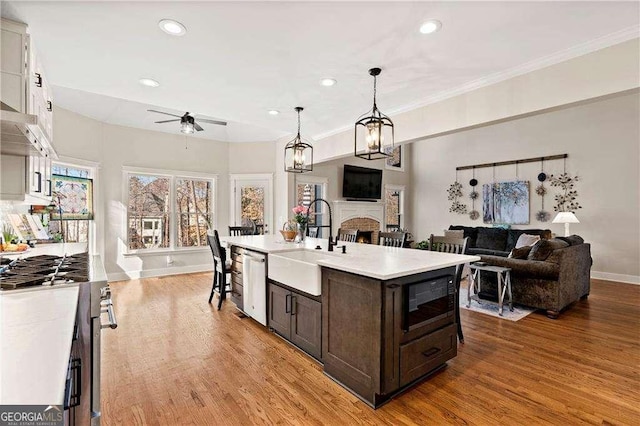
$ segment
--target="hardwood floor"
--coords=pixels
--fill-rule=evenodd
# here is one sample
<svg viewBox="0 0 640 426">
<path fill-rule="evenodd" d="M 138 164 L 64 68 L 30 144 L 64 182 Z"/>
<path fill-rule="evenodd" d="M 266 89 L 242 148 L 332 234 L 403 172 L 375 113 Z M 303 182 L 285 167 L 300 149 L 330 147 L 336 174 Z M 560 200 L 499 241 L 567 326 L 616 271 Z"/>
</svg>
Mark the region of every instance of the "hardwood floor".
<svg viewBox="0 0 640 426">
<path fill-rule="evenodd" d="M 573 305 L 556 320 L 550 320 L 542 313 L 535 313 L 516 323 L 464 310 L 461 314 L 466 343 L 459 346 L 458 356 L 436 375 L 374 411 L 324 375 L 320 365 L 251 319 L 240 319 L 232 303 L 227 301 L 220 312 L 207 303 L 212 274 L 191 274 L 111 283 L 119 325 L 117 330 L 103 330 L 102 399 L 102 425 L 144 425 L 355 424 L 495 424 L 502 421 L 517 424 L 640 424 L 640 286 L 620 284 L 593 280 L 590 298 Z"/>
</svg>

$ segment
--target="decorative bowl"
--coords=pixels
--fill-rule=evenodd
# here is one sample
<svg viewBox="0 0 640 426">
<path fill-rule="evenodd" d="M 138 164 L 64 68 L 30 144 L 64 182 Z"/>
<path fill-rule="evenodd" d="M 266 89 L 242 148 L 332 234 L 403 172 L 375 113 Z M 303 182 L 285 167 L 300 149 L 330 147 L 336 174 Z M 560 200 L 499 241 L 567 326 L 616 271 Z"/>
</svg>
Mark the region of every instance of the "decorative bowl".
<svg viewBox="0 0 640 426">
<path fill-rule="evenodd" d="M 280 230 L 280 232 L 282 235 L 285 241 L 290 242 L 294 241 L 297 232 L 292 230 Z"/>
</svg>

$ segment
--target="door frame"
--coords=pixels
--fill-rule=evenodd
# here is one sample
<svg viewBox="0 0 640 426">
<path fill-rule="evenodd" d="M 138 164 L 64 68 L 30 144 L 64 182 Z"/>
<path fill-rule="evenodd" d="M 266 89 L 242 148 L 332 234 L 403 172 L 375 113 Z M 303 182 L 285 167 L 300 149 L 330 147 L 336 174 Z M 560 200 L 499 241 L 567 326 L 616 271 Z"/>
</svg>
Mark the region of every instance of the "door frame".
<svg viewBox="0 0 640 426">
<path fill-rule="evenodd" d="M 264 233 L 273 233 L 273 217 L 274 213 L 273 192 L 273 174 L 269 173 L 262 174 L 229 174 L 230 190 L 230 209 L 229 224 L 232 226 L 237 226 L 241 225 L 237 221 L 240 212 L 236 203 L 237 199 L 236 190 L 238 184 L 262 181 L 266 184 L 265 199 L 265 219 L 264 221 L 267 226 L 267 231 Z"/>
</svg>

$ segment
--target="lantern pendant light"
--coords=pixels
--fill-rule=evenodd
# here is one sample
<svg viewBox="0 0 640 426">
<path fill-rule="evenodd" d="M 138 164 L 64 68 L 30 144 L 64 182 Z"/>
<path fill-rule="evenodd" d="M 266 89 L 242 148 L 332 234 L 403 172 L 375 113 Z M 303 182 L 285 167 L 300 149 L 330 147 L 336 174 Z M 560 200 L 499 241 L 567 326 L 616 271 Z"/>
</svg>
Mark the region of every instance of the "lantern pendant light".
<svg viewBox="0 0 640 426">
<path fill-rule="evenodd" d="M 298 115 L 298 129 L 296 137 L 286 145 L 285 149 L 284 164 L 284 168 L 285 172 L 296 173 L 301 173 L 313 171 L 313 146 L 301 138 L 300 127 L 300 113 L 304 109 L 301 107 L 296 107 L 295 110 Z"/>
<path fill-rule="evenodd" d="M 381 72 L 381 68 L 371 68 L 368 73 L 374 78 L 373 109 L 361 116 L 355 124 L 355 143 L 354 156 L 369 160 L 375 160 L 393 156 L 392 152 L 394 148 L 394 125 L 390 118 L 381 112 L 378 108 L 376 102 L 376 89 L 377 77 Z"/>
</svg>

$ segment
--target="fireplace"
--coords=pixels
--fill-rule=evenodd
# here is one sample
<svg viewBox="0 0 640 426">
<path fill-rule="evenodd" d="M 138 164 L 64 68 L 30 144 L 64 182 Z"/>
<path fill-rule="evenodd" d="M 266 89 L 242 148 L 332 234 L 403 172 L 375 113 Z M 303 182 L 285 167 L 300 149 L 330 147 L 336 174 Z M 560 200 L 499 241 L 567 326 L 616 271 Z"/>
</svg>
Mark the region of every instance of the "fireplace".
<svg viewBox="0 0 640 426">
<path fill-rule="evenodd" d="M 371 244 L 373 240 L 373 231 L 363 231 L 359 230 L 357 242 L 360 243 L 367 244 Z"/>
<path fill-rule="evenodd" d="M 339 228 L 353 230 L 358 230 L 360 235 L 358 242 L 373 244 L 377 244 L 379 235 L 384 219 L 384 203 L 378 202 L 340 201 L 334 201 L 334 222 Z"/>
</svg>

